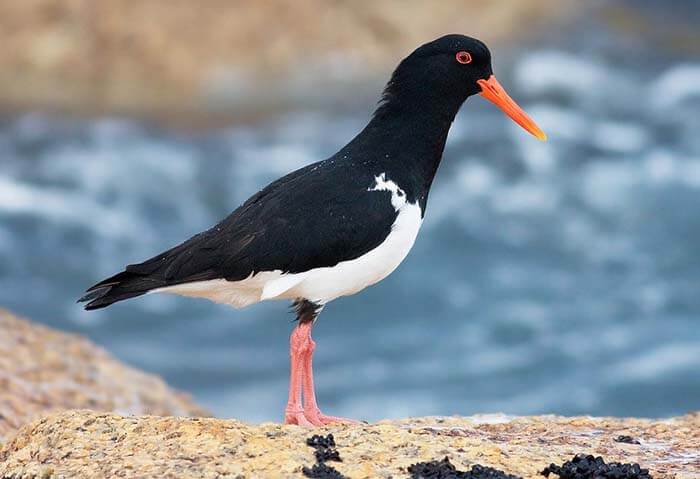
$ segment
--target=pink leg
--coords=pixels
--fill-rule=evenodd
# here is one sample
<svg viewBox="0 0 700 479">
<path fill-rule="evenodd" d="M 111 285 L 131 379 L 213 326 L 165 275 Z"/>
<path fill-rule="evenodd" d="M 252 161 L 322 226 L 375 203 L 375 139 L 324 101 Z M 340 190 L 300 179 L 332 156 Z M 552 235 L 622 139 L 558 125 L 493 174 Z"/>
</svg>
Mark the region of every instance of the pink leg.
<svg viewBox="0 0 700 479">
<path fill-rule="evenodd" d="M 316 400 L 313 380 L 312 361 L 315 344 L 311 336 L 311 332 L 313 325 L 312 321 L 299 323 L 290 336 L 290 355 L 291 365 L 289 397 L 285 412 L 285 424 L 295 424 L 308 427 L 320 426 L 334 422 L 355 422 L 347 419 L 324 415 L 320 412 Z M 303 391 L 303 407 L 301 400 Z"/>
<path fill-rule="evenodd" d="M 315 426 L 305 418 L 302 404 L 302 387 L 304 368 L 303 354 L 308 345 L 310 339 L 310 326 L 301 328 L 307 324 L 299 324 L 294 330 L 290 336 L 290 378 L 288 402 L 285 411 L 285 424 L 294 424 L 309 427 Z"/>
<path fill-rule="evenodd" d="M 357 421 L 340 417 L 326 415 L 321 412 L 317 404 L 315 393 L 313 374 L 313 355 L 315 348 L 315 343 L 309 334 L 310 346 L 303 357 L 303 369 L 304 373 L 302 382 L 303 388 L 303 399 L 304 413 L 306 417 L 312 424 L 319 425 L 324 425 L 337 422 L 348 423 L 356 423 Z"/>
</svg>

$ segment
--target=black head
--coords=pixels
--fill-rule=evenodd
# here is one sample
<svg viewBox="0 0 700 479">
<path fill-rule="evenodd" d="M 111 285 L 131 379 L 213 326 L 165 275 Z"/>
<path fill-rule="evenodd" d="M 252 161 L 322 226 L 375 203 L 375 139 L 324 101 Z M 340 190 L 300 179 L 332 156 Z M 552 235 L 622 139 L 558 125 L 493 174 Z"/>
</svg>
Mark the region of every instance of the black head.
<svg viewBox="0 0 700 479">
<path fill-rule="evenodd" d="M 493 73 L 491 63 L 491 54 L 488 48 L 484 43 L 477 39 L 462 35 L 454 34 L 445 36 L 421 46 L 401 62 L 396 71 L 397 74 L 402 75 L 422 77 L 424 82 L 444 94 L 453 95 L 463 101 L 468 97 L 481 92 L 481 88 L 476 84 L 479 79 L 487 80 Z"/>
<path fill-rule="evenodd" d="M 419 113 L 442 116 L 451 120 L 468 97 L 479 93 L 497 105 L 516 122 L 541 140 L 546 136 L 525 113 L 507 94 L 498 82 L 493 74 L 490 51 L 484 43 L 477 39 L 457 34 L 450 34 L 442 37 L 419 47 L 399 64 L 386 87 L 378 114 L 393 112 L 403 115 Z"/>
</svg>

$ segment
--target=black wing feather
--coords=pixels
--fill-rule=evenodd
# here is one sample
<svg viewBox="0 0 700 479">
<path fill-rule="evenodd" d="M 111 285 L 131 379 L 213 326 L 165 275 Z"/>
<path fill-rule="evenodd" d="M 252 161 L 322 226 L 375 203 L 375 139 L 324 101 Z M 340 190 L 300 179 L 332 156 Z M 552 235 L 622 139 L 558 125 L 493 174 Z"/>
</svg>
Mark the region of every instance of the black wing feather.
<svg viewBox="0 0 700 479">
<path fill-rule="evenodd" d="M 127 266 L 124 271 L 91 287 L 79 301 L 88 302 L 86 309 L 100 308 L 122 300 L 141 295 L 153 289 L 191 282 L 223 278 L 232 281 L 238 281 L 260 271 L 280 270 L 284 272 L 297 273 L 316 268 L 333 266 L 340 262 L 357 258 L 381 244 L 390 232 L 397 215 L 388 191 L 367 192 L 376 183 L 368 168 L 356 168 L 351 162 L 341 162 L 331 158 L 296 171 L 272 183 L 257 193 L 217 225 L 142 263 Z"/>
</svg>

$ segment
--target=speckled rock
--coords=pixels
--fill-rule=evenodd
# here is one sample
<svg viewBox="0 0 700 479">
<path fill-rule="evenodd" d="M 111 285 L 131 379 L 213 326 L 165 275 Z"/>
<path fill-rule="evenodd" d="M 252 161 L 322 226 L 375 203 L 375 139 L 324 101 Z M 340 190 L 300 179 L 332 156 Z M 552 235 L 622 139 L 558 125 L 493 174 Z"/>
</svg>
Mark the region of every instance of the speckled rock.
<svg viewBox="0 0 700 479">
<path fill-rule="evenodd" d="M 159 378 L 124 365 L 86 339 L 75 335 L 59 332 L 17 317 L 0 308 L 0 442 L 11 432 L 35 418 L 57 410 L 87 408 L 99 411 L 113 411 L 125 414 L 201 416 L 209 414 L 194 404 L 188 396 L 171 389 Z"/>
<path fill-rule="evenodd" d="M 342 462 L 328 462 L 340 472 L 349 478 L 408 478 L 407 468 L 414 463 L 447 457 L 459 470 L 467 470 L 476 463 L 527 478 L 536 478 L 549 463 L 561 464 L 577 453 L 601 455 L 608 461 L 635 462 L 650 470 L 655 479 L 700 479 L 700 413 L 666 420 L 590 418 L 478 416 L 472 417 L 432 417 L 380 422 L 376 424 L 342 425 L 317 429 L 313 433 L 333 433 Z M 305 443 L 312 432 L 299 427 L 273 424 L 249 425 L 233 420 L 156 417 L 127 417 L 83 411 L 68 411 L 42 419 L 24 427 L 0 451 L 0 477 L 22 477 L 263 478 L 301 477 L 302 467 L 315 464 L 314 449 Z M 630 436 L 641 444 L 619 442 L 619 436 Z"/>
</svg>

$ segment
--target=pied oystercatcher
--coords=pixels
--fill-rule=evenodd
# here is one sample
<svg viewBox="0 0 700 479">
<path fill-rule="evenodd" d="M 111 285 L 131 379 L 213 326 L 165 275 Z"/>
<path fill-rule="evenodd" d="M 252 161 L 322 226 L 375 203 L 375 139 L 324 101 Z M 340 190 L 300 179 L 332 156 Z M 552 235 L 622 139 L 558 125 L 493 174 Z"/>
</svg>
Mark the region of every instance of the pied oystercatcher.
<svg viewBox="0 0 700 479">
<path fill-rule="evenodd" d="M 315 398 L 312 363 L 315 344 L 311 336 L 313 324 L 326 303 L 339 297 L 354 294 L 388 276 L 409 253 L 421 225 L 430 188 L 441 159 L 448 132 L 455 115 L 467 98 L 478 93 L 497 105 L 512 119 L 540 140 L 547 139 L 544 133 L 508 95 L 493 75 L 490 52 L 482 41 L 462 35 L 447 35 L 420 47 L 402 61 L 395 70 L 368 125 L 335 155 L 286 175 L 263 188 L 217 225 L 142 263 L 127 266 L 125 270 L 89 288 L 79 301 L 87 303 L 84 309 L 93 310 L 154 291 L 206 298 L 239 308 L 268 299 L 287 299 L 293 301 L 298 321 L 290 337 L 291 375 L 284 422 L 306 426 L 317 426 L 345 419 L 321 414 Z"/>
</svg>

